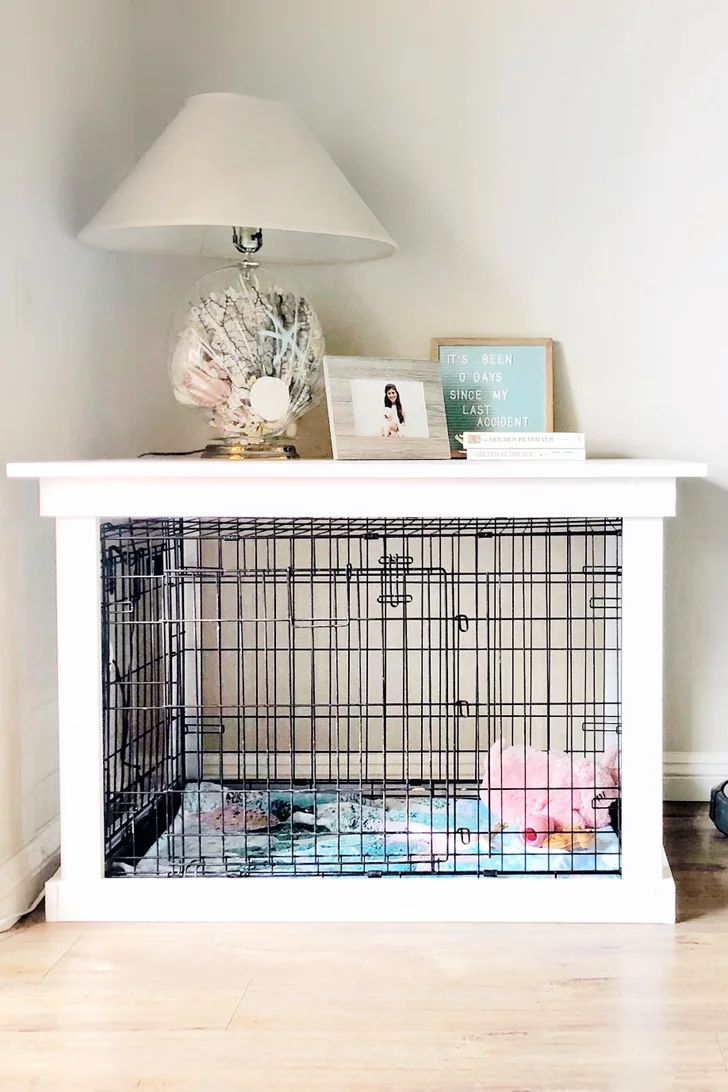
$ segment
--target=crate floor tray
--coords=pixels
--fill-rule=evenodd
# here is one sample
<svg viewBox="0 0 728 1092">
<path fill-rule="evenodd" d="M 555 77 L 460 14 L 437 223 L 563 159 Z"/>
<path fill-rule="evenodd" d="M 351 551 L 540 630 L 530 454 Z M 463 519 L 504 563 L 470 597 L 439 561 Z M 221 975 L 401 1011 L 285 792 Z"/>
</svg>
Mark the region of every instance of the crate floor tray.
<svg viewBox="0 0 728 1092">
<path fill-rule="evenodd" d="M 501 873 L 615 873 L 619 866 L 619 840 L 612 828 L 570 836 L 562 833 L 542 846 L 526 845 L 518 831 L 501 826 L 477 796 L 384 793 L 376 797 L 353 788 L 306 790 L 287 788 L 233 788 L 210 782 L 189 783 L 182 793 L 182 803 L 172 823 L 139 859 L 125 858 L 114 867 L 115 874 L 156 876 L 353 875 L 391 875 L 415 873 L 490 875 Z"/>
</svg>

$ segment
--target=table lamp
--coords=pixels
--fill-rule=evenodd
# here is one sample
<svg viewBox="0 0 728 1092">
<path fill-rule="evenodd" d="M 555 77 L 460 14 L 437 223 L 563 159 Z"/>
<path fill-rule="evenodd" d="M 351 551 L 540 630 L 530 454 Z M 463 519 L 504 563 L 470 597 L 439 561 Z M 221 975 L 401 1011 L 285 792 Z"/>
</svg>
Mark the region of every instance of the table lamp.
<svg viewBox="0 0 728 1092">
<path fill-rule="evenodd" d="M 295 435 L 296 420 L 322 396 L 324 343 L 320 323 L 309 302 L 259 270 L 258 256 L 267 263 L 332 263 L 370 260 L 390 255 L 397 246 L 294 110 L 283 103 L 229 93 L 193 95 L 78 237 L 86 244 L 107 249 L 228 258 L 228 265 L 198 280 L 174 324 L 168 360 L 174 394 L 181 402 L 205 408 L 218 435 L 202 456 L 236 458 L 296 458 L 295 447 L 285 441 Z"/>
</svg>

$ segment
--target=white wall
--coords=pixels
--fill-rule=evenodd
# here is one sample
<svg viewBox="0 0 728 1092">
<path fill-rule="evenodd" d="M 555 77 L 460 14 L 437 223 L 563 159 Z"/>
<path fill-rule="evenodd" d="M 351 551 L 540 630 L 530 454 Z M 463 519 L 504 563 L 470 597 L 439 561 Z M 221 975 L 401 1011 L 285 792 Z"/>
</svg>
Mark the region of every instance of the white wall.
<svg viewBox="0 0 728 1092">
<path fill-rule="evenodd" d="M 294 104 L 401 245 L 395 259 L 349 268 L 296 271 L 295 278 L 317 304 L 332 352 L 427 357 L 432 335 L 549 335 L 557 339 L 556 428 L 585 430 L 591 454 L 686 457 L 710 461 L 711 481 L 681 490 L 680 521 L 668 531 L 667 743 L 671 772 L 690 770 L 692 751 L 701 753 L 704 787 L 728 762 L 724 731 L 728 692 L 725 649 L 728 645 L 728 373 L 723 325 L 728 268 L 728 65 L 728 5 L 719 0 L 613 0 L 368 0 L 364 3 L 321 0 L 135 0 L 139 141 L 144 147 L 191 92 L 231 90 L 284 99 Z"/>
<path fill-rule="evenodd" d="M 72 236 L 128 169 L 134 157 L 131 50 L 131 5 L 125 0 L 9 0 L 1 5 L 0 113 L 3 137 L 3 162 L 0 177 L 0 329 L 2 333 L 0 419 L 0 465 L 16 459 L 131 455 L 148 446 L 170 442 L 175 431 L 163 369 L 152 368 L 139 334 L 139 297 L 145 284 L 134 274 L 137 260 L 86 250 Z M 0 927 L 28 905 L 52 864 L 57 846 L 57 777 L 53 525 L 38 518 L 35 489 L 0 477 Z"/>
</svg>

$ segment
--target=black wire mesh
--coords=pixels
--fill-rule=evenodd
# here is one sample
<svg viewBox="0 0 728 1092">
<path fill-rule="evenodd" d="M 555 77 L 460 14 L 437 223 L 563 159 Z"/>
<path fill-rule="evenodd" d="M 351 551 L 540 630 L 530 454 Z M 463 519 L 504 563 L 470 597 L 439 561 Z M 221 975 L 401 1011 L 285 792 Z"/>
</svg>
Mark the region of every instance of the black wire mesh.
<svg viewBox="0 0 728 1092">
<path fill-rule="evenodd" d="M 620 872 L 619 845 L 621 521 L 608 519 L 311 519 L 179 519 L 106 524 L 102 528 L 106 855 L 108 872 L 165 875 L 368 875 Z"/>
</svg>

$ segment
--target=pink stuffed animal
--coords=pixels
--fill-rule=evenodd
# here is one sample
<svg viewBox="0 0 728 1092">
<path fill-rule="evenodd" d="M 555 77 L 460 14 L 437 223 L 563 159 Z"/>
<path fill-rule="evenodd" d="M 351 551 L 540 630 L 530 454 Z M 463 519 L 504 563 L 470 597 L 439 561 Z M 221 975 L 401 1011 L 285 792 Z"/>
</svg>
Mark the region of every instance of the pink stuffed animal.
<svg viewBox="0 0 728 1092">
<path fill-rule="evenodd" d="M 498 739 L 490 749 L 488 763 L 482 784 L 484 800 L 506 825 L 517 828 L 526 843 L 540 847 L 551 833 L 556 831 L 591 830 L 610 825 L 609 802 L 619 797 L 619 779 L 616 747 L 601 754 L 584 756 L 554 750 L 546 752 L 527 746 L 503 747 Z"/>
</svg>

